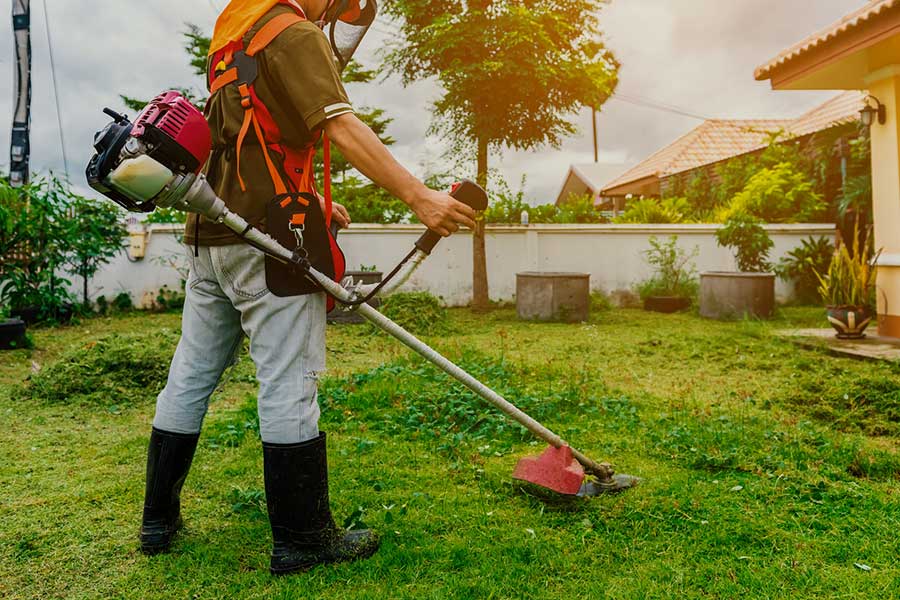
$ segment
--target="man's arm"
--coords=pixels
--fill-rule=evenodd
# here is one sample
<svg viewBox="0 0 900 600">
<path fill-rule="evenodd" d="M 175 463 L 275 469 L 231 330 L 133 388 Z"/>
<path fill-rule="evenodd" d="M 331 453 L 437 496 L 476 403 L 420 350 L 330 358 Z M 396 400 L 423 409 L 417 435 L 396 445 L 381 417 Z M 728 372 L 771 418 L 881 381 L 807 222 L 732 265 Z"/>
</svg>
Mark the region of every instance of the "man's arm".
<svg viewBox="0 0 900 600">
<path fill-rule="evenodd" d="M 475 210 L 444 193 L 431 190 L 401 165 L 365 123 L 351 112 L 327 120 L 324 127 L 326 133 L 353 166 L 372 181 L 406 203 L 427 227 L 443 236 L 448 236 L 458 230 L 461 224 L 474 229 Z"/>
</svg>

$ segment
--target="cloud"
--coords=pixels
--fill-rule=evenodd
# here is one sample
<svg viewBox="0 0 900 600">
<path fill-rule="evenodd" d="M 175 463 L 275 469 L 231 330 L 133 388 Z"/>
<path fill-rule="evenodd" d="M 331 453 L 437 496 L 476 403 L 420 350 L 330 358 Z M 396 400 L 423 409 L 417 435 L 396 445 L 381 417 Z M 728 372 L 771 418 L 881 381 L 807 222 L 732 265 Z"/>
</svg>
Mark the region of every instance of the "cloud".
<svg viewBox="0 0 900 600">
<path fill-rule="evenodd" d="M 619 92 L 627 97 L 649 99 L 711 117 L 792 117 L 833 95 L 827 92 L 774 92 L 752 78 L 753 69 L 793 43 L 858 7 L 862 0 L 613 0 L 601 14 L 607 41 L 622 63 Z M 71 177 L 77 183 L 91 152 L 92 135 L 108 120 L 100 111 L 106 105 L 120 108 L 119 93 L 147 98 L 170 86 L 201 86 L 186 63 L 180 34 L 188 21 L 211 31 L 221 0 L 126 2 L 119 0 L 70 0 L 48 3 L 65 137 Z M 404 89 L 395 77 L 374 84 L 350 87 L 354 104 L 383 108 L 394 121 L 388 132 L 398 140 L 393 150 L 404 165 L 420 175 L 450 167 L 442 157 L 446 149 L 440 139 L 425 137 L 430 123 L 429 107 L 441 90 L 432 82 L 421 82 Z M 602 161 L 635 163 L 700 123 L 694 119 L 613 99 L 604 106 L 598 120 Z M 570 164 L 593 161 L 590 111 L 584 110 L 575 117 L 580 133 L 558 149 L 494 154 L 492 160 L 515 189 L 523 173 L 527 176 L 527 196 L 534 202 L 552 202 Z M 33 86 L 32 169 L 61 171 L 63 167 L 41 2 L 32 2 Z M 391 37 L 394 27 L 381 21 L 361 49 L 363 61 L 370 66 L 378 63 L 377 52 Z M 13 51 L 11 30 L 7 19 L 0 35 L 0 80 L 12 81 Z M 9 125 L 0 120 L 0 167 L 8 169 Z M 12 92 L 0 96 L 0 119 L 11 122 Z M 10 0 L 0 0 L 0 14 L 10 14 Z M 474 168 L 474 157 L 459 161 Z"/>
</svg>

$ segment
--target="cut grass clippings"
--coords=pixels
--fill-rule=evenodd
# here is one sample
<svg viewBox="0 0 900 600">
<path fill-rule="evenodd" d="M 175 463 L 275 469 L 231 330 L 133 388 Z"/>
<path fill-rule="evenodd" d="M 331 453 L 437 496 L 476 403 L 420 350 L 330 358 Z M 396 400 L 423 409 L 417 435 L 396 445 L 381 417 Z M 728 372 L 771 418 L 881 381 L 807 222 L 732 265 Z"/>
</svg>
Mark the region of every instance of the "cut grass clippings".
<svg viewBox="0 0 900 600">
<path fill-rule="evenodd" d="M 267 573 L 270 532 L 266 517 L 252 365 L 245 354 L 215 395 L 183 497 L 186 527 L 169 554 L 148 558 L 137 552 L 147 438 L 156 388 L 152 382 L 124 387 L 132 409 L 115 413 L 97 410 L 92 394 L 73 386 L 75 401 L 22 398 L 22 385 L 36 362 L 44 373 L 88 376 L 106 353 L 84 355 L 85 345 L 117 335 L 177 328 L 177 315 L 134 315 L 87 321 L 76 327 L 35 330 L 36 349 L 5 354 L 0 369 L 0 490 L 0 597 L 7 598 L 699 598 L 900 598 L 900 500 L 896 419 L 891 410 L 898 367 L 843 359 L 796 348 L 770 333 L 773 327 L 806 327 L 819 321 L 820 310 L 790 308 L 772 323 L 716 323 L 688 315 L 657 315 L 634 310 L 611 309 L 580 325 L 522 323 L 507 309 L 476 315 L 464 310 L 450 310 L 449 331 L 466 332 L 428 339 L 492 386 L 545 420 L 547 425 L 598 460 L 613 460 L 620 470 L 643 477 L 642 485 L 621 495 L 558 505 L 518 492 L 508 477 L 517 459 L 543 448 L 448 378 L 381 335 L 362 335 L 353 326 L 329 329 L 329 372 L 321 387 L 323 430 L 328 431 L 331 501 L 338 524 L 375 527 L 383 537 L 382 550 L 364 563 L 322 566 L 303 575 L 274 579 Z"/>
</svg>

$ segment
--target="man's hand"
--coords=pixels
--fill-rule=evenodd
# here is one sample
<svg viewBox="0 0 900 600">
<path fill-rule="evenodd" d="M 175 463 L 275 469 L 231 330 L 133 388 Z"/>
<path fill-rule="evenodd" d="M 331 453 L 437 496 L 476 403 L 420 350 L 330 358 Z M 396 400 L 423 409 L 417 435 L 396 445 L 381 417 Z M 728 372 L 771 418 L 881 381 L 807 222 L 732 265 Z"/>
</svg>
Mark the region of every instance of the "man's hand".
<svg viewBox="0 0 900 600">
<path fill-rule="evenodd" d="M 475 211 L 469 206 L 458 201 L 448 194 L 429 189 L 424 187 L 422 192 L 413 199 L 410 206 L 421 221 L 430 229 L 444 237 L 449 236 L 457 231 L 461 224 L 474 229 L 475 225 Z"/>
<path fill-rule="evenodd" d="M 344 229 L 348 227 L 351 223 L 351 219 L 348 211 L 344 206 L 336 202 L 332 202 L 332 218 L 339 226 L 339 228 Z M 320 194 L 318 194 L 322 214 L 325 215 L 326 209 L 325 198 Z"/>
</svg>

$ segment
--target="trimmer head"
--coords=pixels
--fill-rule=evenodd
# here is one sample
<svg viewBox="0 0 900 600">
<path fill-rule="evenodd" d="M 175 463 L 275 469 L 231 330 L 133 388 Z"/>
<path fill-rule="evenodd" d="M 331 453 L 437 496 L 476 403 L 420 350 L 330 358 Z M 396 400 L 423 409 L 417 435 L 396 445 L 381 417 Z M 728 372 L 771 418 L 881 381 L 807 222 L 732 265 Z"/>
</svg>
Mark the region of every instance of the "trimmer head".
<svg viewBox="0 0 900 600">
<path fill-rule="evenodd" d="M 620 474 L 612 474 L 603 479 L 591 477 L 586 480 L 586 474 L 583 467 L 575 458 L 570 447 L 566 446 L 557 447 L 549 446 L 541 455 L 534 457 L 525 457 L 519 461 L 513 473 L 513 479 L 544 488 L 563 495 L 586 497 L 621 491 L 635 486 L 640 481 L 637 477 Z"/>
</svg>

